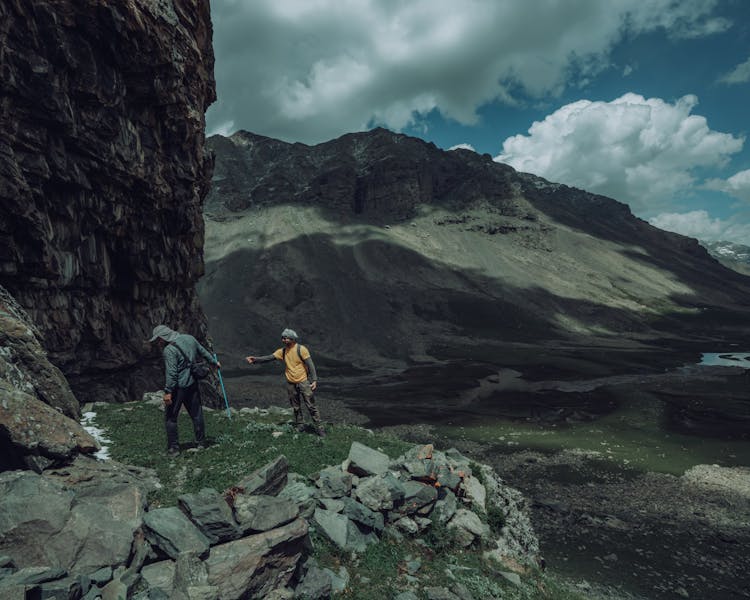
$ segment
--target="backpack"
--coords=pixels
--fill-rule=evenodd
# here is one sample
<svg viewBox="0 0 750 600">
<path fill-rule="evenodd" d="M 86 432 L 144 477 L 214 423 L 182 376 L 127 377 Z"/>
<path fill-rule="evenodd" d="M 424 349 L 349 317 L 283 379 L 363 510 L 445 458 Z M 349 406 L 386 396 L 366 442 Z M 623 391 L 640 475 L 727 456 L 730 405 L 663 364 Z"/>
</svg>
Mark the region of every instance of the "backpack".
<svg viewBox="0 0 750 600">
<path fill-rule="evenodd" d="M 190 361 L 185 353 L 178 345 L 173 343 L 172 345 L 176 348 L 189 363 L 190 374 L 197 380 L 201 380 L 206 378 L 210 371 L 209 365 L 204 360 L 194 361 Z"/>
</svg>

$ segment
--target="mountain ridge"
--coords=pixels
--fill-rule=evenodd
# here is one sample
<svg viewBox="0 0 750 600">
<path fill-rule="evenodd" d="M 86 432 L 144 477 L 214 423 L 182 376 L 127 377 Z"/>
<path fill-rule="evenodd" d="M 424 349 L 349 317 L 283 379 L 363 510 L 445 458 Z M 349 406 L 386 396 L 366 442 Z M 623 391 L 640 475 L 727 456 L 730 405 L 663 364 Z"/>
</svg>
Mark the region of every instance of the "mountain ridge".
<svg viewBox="0 0 750 600">
<path fill-rule="evenodd" d="M 660 230 L 633 216 L 626 204 L 524 173 L 467 150 L 444 151 L 417 138 L 380 129 L 347 135 L 315 146 L 287 143 L 246 132 L 208 138 L 208 145 L 215 153 L 214 179 L 205 206 L 207 272 L 198 289 L 215 339 L 228 347 L 241 348 L 241 337 L 276 343 L 275 329 L 294 321 L 333 357 L 342 343 L 350 345 L 364 362 L 391 355 L 435 357 L 435 348 L 448 343 L 471 344 L 473 340 L 529 342 L 541 339 L 626 338 L 634 342 L 661 337 L 695 337 L 730 334 L 733 326 L 719 323 L 726 317 L 736 325 L 750 299 L 750 279 L 720 266 L 695 239 Z M 241 335 L 218 323 L 218 316 L 240 324 Z M 352 332 L 330 333 L 347 323 Z M 691 324 L 687 336 L 680 332 L 687 318 Z M 233 307 L 219 301 L 218 288 Z M 242 293 L 233 292 L 233 283 L 241 283 Z"/>
</svg>

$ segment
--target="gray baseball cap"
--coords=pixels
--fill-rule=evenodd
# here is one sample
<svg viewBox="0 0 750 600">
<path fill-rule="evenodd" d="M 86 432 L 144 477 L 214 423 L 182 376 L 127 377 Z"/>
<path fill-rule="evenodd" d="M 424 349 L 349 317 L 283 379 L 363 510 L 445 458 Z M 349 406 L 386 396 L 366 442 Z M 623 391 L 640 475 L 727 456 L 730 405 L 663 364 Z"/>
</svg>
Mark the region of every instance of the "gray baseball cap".
<svg viewBox="0 0 750 600">
<path fill-rule="evenodd" d="M 171 342 L 175 340 L 179 335 L 179 333 L 175 331 L 164 325 L 158 325 L 153 329 L 152 336 L 148 341 L 153 342 L 158 338 L 162 338 L 167 342 Z"/>
<path fill-rule="evenodd" d="M 296 341 L 299 339 L 297 333 L 293 330 L 289 328 L 287 328 L 282 331 L 281 336 L 283 338 L 288 338 Z"/>
</svg>

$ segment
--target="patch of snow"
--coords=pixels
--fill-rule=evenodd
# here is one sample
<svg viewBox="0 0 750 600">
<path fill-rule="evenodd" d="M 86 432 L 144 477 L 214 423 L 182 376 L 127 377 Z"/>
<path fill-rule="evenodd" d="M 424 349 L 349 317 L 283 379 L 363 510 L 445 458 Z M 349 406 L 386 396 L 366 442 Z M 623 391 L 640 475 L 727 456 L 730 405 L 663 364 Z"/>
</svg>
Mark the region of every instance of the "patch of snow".
<svg viewBox="0 0 750 600">
<path fill-rule="evenodd" d="M 104 461 L 110 459 L 108 444 L 112 441 L 105 437 L 105 431 L 95 426 L 94 421 L 96 413 L 92 411 L 83 413 L 81 420 L 81 424 L 86 431 L 100 444 L 101 449 L 93 455 L 98 459 Z"/>
</svg>

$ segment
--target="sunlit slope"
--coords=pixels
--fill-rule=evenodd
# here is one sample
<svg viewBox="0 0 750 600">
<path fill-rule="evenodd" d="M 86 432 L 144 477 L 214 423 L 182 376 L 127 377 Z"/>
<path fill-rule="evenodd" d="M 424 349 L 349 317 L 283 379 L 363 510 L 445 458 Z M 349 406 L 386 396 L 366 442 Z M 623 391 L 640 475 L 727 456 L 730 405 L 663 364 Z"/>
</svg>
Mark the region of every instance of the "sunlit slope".
<svg viewBox="0 0 750 600">
<path fill-rule="evenodd" d="M 213 336 L 226 348 L 246 349 L 277 344 L 278 330 L 287 325 L 300 329 L 325 354 L 351 363 L 437 358 L 444 345 L 576 339 L 583 337 L 646 339 L 663 335 L 680 335 L 683 319 L 705 320 L 705 309 L 740 315 L 748 300 L 748 280 L 721 267 L 695 241 L 661 231 L 633 217 L 623 204 L 522 174 L 468 152 L 446 153 L 426 143 L 380 130 L 309 148 L 242 133 L 230 154 L 218 144 L 216 177 L 206 212 L 206 273 L 199 290 Z M 697 335 L 699 328 L 688 327 L 685 336 Z"/>
</svg>

